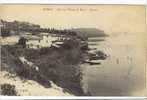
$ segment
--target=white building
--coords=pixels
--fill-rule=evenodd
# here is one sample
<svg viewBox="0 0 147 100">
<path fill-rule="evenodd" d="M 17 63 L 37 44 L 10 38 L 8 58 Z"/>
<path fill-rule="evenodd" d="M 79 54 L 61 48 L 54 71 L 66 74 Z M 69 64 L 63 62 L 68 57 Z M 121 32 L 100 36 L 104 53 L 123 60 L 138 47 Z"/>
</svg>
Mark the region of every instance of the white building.
<svg viewBox="0 0 147 100">
<path fill-rule="evenodd" d="M 47 47 L 51 47 L 53 44 L 55 47 L 55 43 L 57 43 L 62 40 L 63 40 L 62 36 L 60 35 L 48 33 L 41 33 L 37 36 L 33 36 L 29 38 L 27 38 L 27 40 L 26 44 L 27 48 L 39 49 L 40 48 Z M 60 44 L 62 43 L 64 42 L 60 42 Z"/>
</svg>

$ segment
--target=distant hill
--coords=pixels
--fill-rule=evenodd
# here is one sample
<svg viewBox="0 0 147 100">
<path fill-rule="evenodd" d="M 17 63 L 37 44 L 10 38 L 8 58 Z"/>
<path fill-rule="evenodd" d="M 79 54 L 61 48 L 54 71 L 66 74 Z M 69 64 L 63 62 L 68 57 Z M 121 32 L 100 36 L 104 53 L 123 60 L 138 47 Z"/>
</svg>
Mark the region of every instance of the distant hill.
<svg viewBox="0 0 147 100">
<path fill-rule="evenodd" d="M 108 35 L 104 33 L 104 31 L 94 28 L 75 28 L 77 29 L 72 29 L 73 32 L 74 30 L 77 34 L 77 35 L 81 36 L 92 37 L 104 37 L 108 36 Z"/>
</svg>

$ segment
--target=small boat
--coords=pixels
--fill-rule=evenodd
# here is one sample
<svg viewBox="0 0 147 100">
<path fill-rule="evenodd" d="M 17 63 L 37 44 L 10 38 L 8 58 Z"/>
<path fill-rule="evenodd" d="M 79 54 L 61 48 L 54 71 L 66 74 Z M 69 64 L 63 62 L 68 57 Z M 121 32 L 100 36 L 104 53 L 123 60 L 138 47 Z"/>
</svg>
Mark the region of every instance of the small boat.
<svg viewBox="0 0 147 100">
<path fill-rule="evenodd" d="M 89 59 L 92 60 L 103 60 L 107 58 L 107 55 L 105 54 L 101 51 L 94 50 L 90 50 L 89 52 L 88 50 Z"/>
<path fill-rule="evenodd" d="M 97 60 L 85 60 L 84 63 L 87 63 L 91 65 L 97 65 L 102 64 Z"/>
</svg>

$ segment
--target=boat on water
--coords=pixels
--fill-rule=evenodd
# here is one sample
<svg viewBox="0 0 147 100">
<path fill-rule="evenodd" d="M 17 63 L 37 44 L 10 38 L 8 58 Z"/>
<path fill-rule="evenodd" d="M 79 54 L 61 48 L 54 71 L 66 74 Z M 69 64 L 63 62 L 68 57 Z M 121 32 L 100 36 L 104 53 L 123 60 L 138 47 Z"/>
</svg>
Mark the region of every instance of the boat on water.
<svg viewBox="0 0 147 100">
<path fill-rule="evenodd" d="M 101 64 L 101 61 L 107 58 L 107 55 L 101 51 L 99 51 L 95 49 L 91 50 L 90 49 L 87 53 L 87 57 L 84 61 L 84 63 L 87 63 L 91 65 L 97 65 Z"/>
<path fill-rule="evenodd" d="M 88 55 L 90 60 L 103 60 L 107 58 L 107 55 L 101 51 L 94 50 L 90 50 L 89 52 L 88 50 Z"/>
<path fill-rule="evenodd" d="M 87 63 L 91 65 L 97 65 L 101 64 L 99 60 L 85 60 L 84 63 Z"/>
</svg>

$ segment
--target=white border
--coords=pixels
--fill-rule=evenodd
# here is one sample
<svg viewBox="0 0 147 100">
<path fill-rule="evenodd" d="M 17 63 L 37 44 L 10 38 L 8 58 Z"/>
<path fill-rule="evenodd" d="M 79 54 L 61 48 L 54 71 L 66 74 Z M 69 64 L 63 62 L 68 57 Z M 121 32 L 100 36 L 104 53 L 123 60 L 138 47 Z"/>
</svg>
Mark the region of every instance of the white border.
<svg viewBox="0 0 147 100">
<path fill-rule="evenodd" d="M 135 4 L 140 5 L 145 5 L 146 0 L 0 0 L 0 3 L 7 3 L 5 4 L 10 3 L 12 4 L 13 2 L 13 4 L 18 3 L 22 3 L 31 4 L 29 3 L 34 4 L 38 3 L 41 4 L 133 4 L 137 5 Z"/>
<path fill-rule="evenodd" d="M 144 5 L 146 4 L 146 0 L 0 0 L 0 4 L 23 4 L 21 3 L 28 4 L 121 4 L 138 5 Z M 120 96 L 111 97 L 107 96 L 109 97 L 99 96 L 78 96 L 80 97 L 76 96 L 75 97 L 71 96 L 0 96 L 0 100 L 8 100 L 12 99 L 10 100 L 23 99 L 110 99 L 115 100 L 113 99 L 127 100 L 125 99 L 130 100 L 130 99 L 137 100 L 143 100 L 147 99 L 147 97 L 135 97 L 137 96 L 130 97 L 126 96 L 118 97 Z"/>
<path fill-rule="evenodd" d="M 98 97 L 94 96 L 90 97 L 91 96 L 80 96 L 82 97 L 78 96 L 74 96 L 76 97 L 70 96 L 1 96 L 0 99 L 2 100 L 6 99 L 4 100 L 9 100 L 24 99 L 34 99 L 34 98 L 38 100 L 39 98 L 39 100 L 44 99 L 108 99 L 117 100 L 115 99 L 119 100 L 117 99 L 124 100 L 133 100 L 131 99 L 136 100 L 147 100 L 147 97 L 130 97 L 126 96 L 122 97 L 124 96 L 120 97 L 116 96 L 117 97 L 111 97 L 107 96 L 109 97 L 105 96 L 107 97 L 102 96 Z"/>
</svg>

